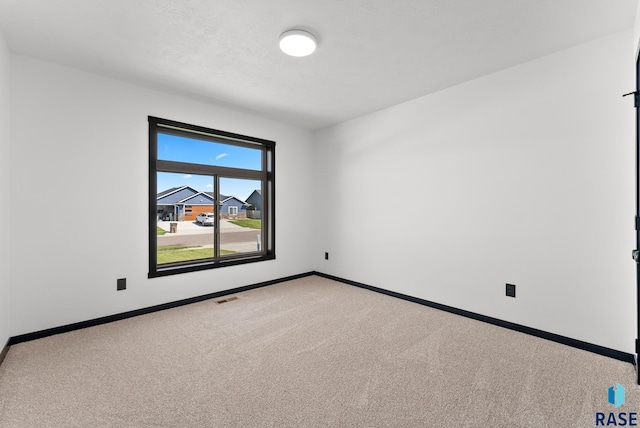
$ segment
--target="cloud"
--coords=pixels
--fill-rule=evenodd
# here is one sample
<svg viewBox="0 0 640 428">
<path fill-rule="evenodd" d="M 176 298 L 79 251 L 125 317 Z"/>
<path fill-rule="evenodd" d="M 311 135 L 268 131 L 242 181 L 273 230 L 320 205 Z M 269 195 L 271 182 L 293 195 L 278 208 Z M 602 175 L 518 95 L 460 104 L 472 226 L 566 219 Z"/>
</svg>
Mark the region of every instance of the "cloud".
<svg viewBox="0 0 640 428">
<path fill-rule="evenodd" d="M 187 174 L 183 176 L 183 179 L 188 179 L 192 178 L 192 175 L 191 174 Z"/>
<path fill-rule="evenodd" d="M 216 156 L 216 160 L 222 159 L 223 158 L 227 156 L 228 156 L 230 155 L 226 153 L 222 153 Z"/>
<path fill-rule="evenodd" d="M 208 188 L 212 188 L 213 186 L 213 184 L 211 183 L 209 183 L 204 187 Z"/>
</svg>

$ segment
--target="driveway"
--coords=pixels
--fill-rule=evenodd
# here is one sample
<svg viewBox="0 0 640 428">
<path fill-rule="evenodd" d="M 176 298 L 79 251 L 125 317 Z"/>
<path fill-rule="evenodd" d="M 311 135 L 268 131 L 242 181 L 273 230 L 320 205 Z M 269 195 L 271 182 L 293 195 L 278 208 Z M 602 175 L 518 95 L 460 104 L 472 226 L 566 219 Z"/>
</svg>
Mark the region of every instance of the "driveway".
<svg viewBox="0 0 640 428">
<path fill-rule="evenodd" d="M 172 235 L 199 234 L 213 234 L 213 226 L 203 226 L 193 221 L 177 221 L 177 233 Z M 251 230 L 251 229 L 239 226 L 232 223 L 225 219 L 221 219 L 220 222 L 220 227 L 221 233 L 230 232 L 235 232 Z M 160 228 L 168 232 L 170 231 L 170 221 L 158 221 L 157 224 Z"/>
<path fill-rule="evenodd" d="M 168 233 L 164 235 L 157 236 L 157 241 L 159 246 L 175 245 L 201 246 L 212 246 L 214 228 L 210 226 L 203 226 L 190 221 L 177 222 L 177 233 Z M 227 220 L 220 220 L 220 240 L 221 248 L 242 252 L 247 251 L 255 251 L 257 247 L 257 238 L 261 231 L 256 229 L 241 227 L 231 223 Z M 167 221 L 160 221 L 157 225 L 164 230 L 169 231 L 171 222 Z"/>
</svg>

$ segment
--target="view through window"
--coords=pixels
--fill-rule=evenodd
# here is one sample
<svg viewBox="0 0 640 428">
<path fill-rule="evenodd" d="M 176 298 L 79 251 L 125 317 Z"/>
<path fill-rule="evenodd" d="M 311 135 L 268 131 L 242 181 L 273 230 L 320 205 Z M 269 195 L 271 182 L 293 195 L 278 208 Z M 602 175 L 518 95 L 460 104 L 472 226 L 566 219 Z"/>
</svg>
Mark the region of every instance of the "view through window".
<svg viewBox="0 0 640 428">
<path fill-rule="evenodd" d="M 149 117 L 150 184 L 149 191 L 150 221 L 150 235 L 149 276 L 158 276 L 270 259 L 275 258 L 274 241 L 274 160 L 275 142 L 156 118 Z"/>
</svg>

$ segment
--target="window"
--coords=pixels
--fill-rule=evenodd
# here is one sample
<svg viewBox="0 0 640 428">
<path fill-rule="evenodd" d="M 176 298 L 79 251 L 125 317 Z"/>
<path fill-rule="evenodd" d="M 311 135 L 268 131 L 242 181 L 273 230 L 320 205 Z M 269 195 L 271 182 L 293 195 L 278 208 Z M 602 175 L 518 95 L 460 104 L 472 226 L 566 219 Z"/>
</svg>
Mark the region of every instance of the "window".
<svg viewBox="0 0 640 428">
<path fill-rule="evenodd" d="M 266 260 L 275 259 L 275 224 L 274 220 L 275 198 L 275 142 L 201 127 L 153 117 L 149 117 L 149 277 L 154 277 Z M 258 203 L 262 204 L 263 211 L 259 219 L 247 218 L 247 209 L 252 204 L 245 202 L 251 195 L 252 201 L 259 195 Z"/>
</svg>

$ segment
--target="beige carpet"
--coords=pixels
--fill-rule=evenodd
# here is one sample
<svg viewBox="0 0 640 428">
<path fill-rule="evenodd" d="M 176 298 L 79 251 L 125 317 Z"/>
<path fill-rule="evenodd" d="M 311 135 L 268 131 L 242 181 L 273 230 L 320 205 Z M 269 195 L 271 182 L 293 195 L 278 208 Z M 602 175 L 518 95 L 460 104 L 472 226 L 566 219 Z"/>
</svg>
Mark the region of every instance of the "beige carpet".
<svg viewBox="0 0 640 428">
<path fill-rule="evenodd" d="M 640 411 L 640 393 L 635 384 L 635 368 L 629 364 L 315 276 L 236 294 L 238 299 L 221 304 L 209 301 L 12 346 L 0 370 L 0 427 L 483 427 L 594 427 L 596 412 Z M 626 387 L 627 403 L 617 409 L 607 402 L 607 388 L 617 382 Z"/>
</svg>

